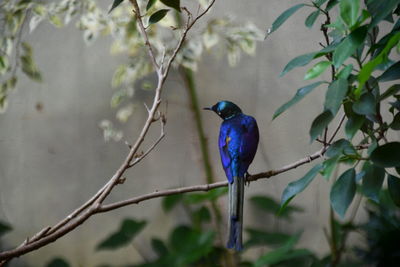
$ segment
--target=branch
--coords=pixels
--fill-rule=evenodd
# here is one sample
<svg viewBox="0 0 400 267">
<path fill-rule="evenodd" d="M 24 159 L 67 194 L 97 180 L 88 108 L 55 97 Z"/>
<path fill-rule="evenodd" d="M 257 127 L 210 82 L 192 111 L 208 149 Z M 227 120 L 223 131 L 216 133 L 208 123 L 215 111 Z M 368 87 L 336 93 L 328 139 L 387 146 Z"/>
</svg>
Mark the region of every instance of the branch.
<svg viewBox="0 0 400 267">
<path fill-rule="evenodd" d="M 164 128 L 166 121 L 165 115 L 158 111 L 161 101 L 161 95 L 163 87 L 172 63 L 183 44 L 188 32 L 197 21 L 211 8 L 215 1 L 211 1 L 209 5 L 203 12 L 190 22 L 191 15 L 188 19 L 182 34 L 173 52 L 165 66 L 157 64 L 156 57 L 143 24 L 138 5 L 136 0 L 129 0 L 133 5 L 135 14 L 137 15 L 139 27 L 148 49 L 149 55 L 157 74 L 158 81 L 153 100 L 152 106 L 148 109 L 148 117 L 135 143 L 130 149 L 128 154 L 123 162 L 106 184 L 93 196 L 86 202 L 58 223 L 51 227 L 49 226 L 41 230 L 30 239 L 28 238 L 17 248 L 6 251 L 0 252 L 0 266 L 2 266 L 8 261 L 15 257 L 20 256 L 42 247 L 58 239 L 76 228 L 93 215 L 100 212 L 104 212 L 103 202 L 111 192 L 115 186 L 122 183 L 125 179 L 123 176 L 127 170 L 139 162 L 152 151 L 165 135 Z M 152 124 L 158 120 L 161 120 L 161 135 L 151 147 L 139 157 L 137 153 L 145 138 Z"/>
</svg>

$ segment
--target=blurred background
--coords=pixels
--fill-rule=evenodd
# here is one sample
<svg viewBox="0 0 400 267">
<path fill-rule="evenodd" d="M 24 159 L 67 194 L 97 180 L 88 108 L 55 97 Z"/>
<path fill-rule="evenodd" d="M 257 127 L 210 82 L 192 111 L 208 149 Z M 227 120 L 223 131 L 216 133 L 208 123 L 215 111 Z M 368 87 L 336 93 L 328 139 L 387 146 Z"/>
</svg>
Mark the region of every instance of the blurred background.
<svg viewBox="0 0 400 267">
<path fill-rule="evenodd" d="M 132 88 L 129 107 L 125 111 L 132 115 L 124 121 L 124 110 L 116 117 L 119 109 L 110 107 L 110 101 L 117 90 L 111 86 L 115 70 L 122 64 L 130 62 L 125 53 L 111 54 L 113 37 L 99 35 L 95 41 L 85 42 L 84 33 L 75 26 L 78 19 L 73 17 L 69 24 L 58 28 L 44 20 L 31 34 L 27 26 L 22 36 L 33 48 L 35 61 L 42 74 L 43 82 L 37 83 L 20 74 L 17 89 L 9 95 L 7 111 L 0 116 L 0 220 L 12 226 L 13 230 L 2 238 L 2 248 L 13 247 L 44 227 L 55 223 L 93 195 L 112 175 L 129 152 L 125 141 L 131 143 L 135 141 L 147 116 L 143 103 L 151 104 L 155 79 L 155 75 L 147 74 L 140 78 Z M 204 50 L 199 58 L 193 77 L 200 107 L 210 106 L 221 100 L 229 100 L 238 104 L 244 112 L 256 118 L 260 129 L 260 145 L 254 161 L 249 170 L 252 174 L 278 168 L 311 154 L 321 148 L 317 142 L 311 144 L 308 132 L 313 119 L 321 111 L 325 90 L 318 89 L 288 112 L 272 121 L 274 111 L 293 96 L 297 89 L 309 83 L 303 80 L 306 67 L 297 68 L 283 77 L 278 77 L 283 68 L 293 57 L 321 49 L 314 40 L 324 41 L 318 26 L 324 21 L 321 15 L 312 29 L 304 28 L 304 18 L 311 12 L 306 8 L 300 9 L 280 29 L 263 40 L 266 31 L 279 14 L 300 1 L 259 0 L 247 1 L 232 0 L 228 2 L 217 0 L 213 8 L 195 27 L 189 38 L 202 31 L 211 20 L 228 17 L 236 25 L 252 25 L 258 34 L 254 41 L 257 50 L 251 56 L 244 52 L 234 66 L 229 62 L 225 48 Z M 150 240 L 154 238 L 166 239 L 174 226 L 190 222 L 184 207 L 178 206 L 166 213 L 160 198 L 94 216 L 74 231 L 53 243 L 13 261 L 10 266 L 43 266 L 56 256 L 64 258 L 73 266 L 98 266 L 102 264 L 122 265 L 142 262 L 155 256 Z M 127 172 L 127 182 L 113 191 L 107 202 L 116 201 L 159 190 L 207 183 L 197 130 L 188 89 L 181 71 L 175 67 L 170 73 L 163 92 L 161 110 L 167 112 L 166 137 L 147 158 Z M 249 201 L 252 196 L 267 196 L 279 203 L 282 192 L 288 183 L 303 176 L 310 166 L 304 166 L 271 178 L 252 182 L 246 189 L 245 228 L 261 228 L 292 233 L 303 232 L 297 246 L 311 250 L 321 257 L 330 250 L 323 232 L 323 227 L 328 227 L 330 182 L 319 177 L 291 203 L 304 211 L 293 214 L 291 220 L 280 220 L 275 215 L 260 211 Z M 146 227 L 135 238 L 132 244 L 114 251 L 96 251 L 96 246 L 118 227 L 124 218 L 147 221 Z M 217 142 L 220 120 L 215 114 L 200 111 L 208 146 L 214 181 L 225 181 L 225 175 L 220 164 Z M 216 203 L 222 214 L 222 240 L 226 239 L 227 196 L 223 195 Z M 265 247 L 244 251 L 243 258 L 253 259 L 270 249 Z M 149 145 L 159 136 L 159 126 L 154 123 L 144 145 Z M 112 1 L 97 1 L 100 8 L 107 10 Z M 356 221 L 366 220 L 365 209 L 360 209 Z M 116 9 L 117 13 L 130 8 L 126 3 Z M 183 1 L 181 5 L 197 9 L 190 1 Z M 362 242 L 359 237 L 350 235 L 351 242 Z M 321 77 L 329 79 L 328 73 Z"/>
</svg>

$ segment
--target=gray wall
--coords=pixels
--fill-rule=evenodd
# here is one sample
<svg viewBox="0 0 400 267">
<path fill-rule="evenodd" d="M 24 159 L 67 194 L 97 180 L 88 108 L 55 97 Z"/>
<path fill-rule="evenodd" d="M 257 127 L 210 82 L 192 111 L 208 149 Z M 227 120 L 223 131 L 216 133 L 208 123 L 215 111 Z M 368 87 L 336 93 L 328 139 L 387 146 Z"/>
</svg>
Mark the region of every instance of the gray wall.
<svg viewBox="0 0 400 267">
<path fill-rule="evenodd" d="M 9 109 L 6 114 L 0 116 L 0 219 L 13 225 L 14 231 L 3 237 L 6 246 L 14 246 L 43 227 L 55 223 L 88 198 L 107 181 L 126 155 L 127 149 L 123 143 L 104 142 L 98 123 L 102 118 L 113 118 L 114 114 L 109 105 L 112 90 L 110 84 L 114 68 L 124 59 L 109 55 L 110 40 L 103 38 L 90 47 L 85 46 L 80 32 L 72 26 L 59 30 L 43 23 L 28 39 L 34 47 L 36 59 L 44 75 L 44 82 L 40 84 L 32 83 L 22 75 L 18 90 L 11 95 Z M 196 78 L 201 106 L 208 106 L 222 99 L 229 99 L 239 104 L 245 112 L 257 118 L 261 134 L 261 147 L 249 171 L 253 173 L 281 167 L 319 149 L 317 144 L 310 145 L 308 131 L 313 118 L 322 110 L 324 91 L 321 87 L 288 112 L 272 122 L 272 114 L 280 105 L 292 97 L 296 89 L 308 83 L 302 80 L 306 68 L 299 68 L 279 79 L 279 73 L 287 62 L 295 56 L 320 49 L 313 40 L 323 39 L 318 29 L 306 30 L 303 23 L 310 11 L 305 8 L 297 13 L 280 29 L 263 42 L 258 44 L 256 57 L 244 56 L 237 67 L 229 68 L 226 58 L 220 59 L 207 55 L 201 62 Z M 183 211 L 177 209 L 171 217 L 163 213 L 158 199 L 96 216 L 74 231 L 56 242 L 13 262 L 12 266 L 24 266 L 27 262 L 34 266 L 40 266 L 57 255 L 65 257 L 76 266 L 93 266 L 99 263 L 126 263 L 152 256 L 149 247 L 151 237 L 166 237 L 169 227 L 186 220 Z M 198 151 L 198 142 L 188 104 L 186 92 L 178 76 L 171 72 L 163 98 L 168 100 L 168 121 L 165 139 L 149 157 L 128 173 L 126 184 L 117 188 L 110 197 L 110 202 L 160 189 L 205 183 Z M 300 243 L 322 254 L 329 250 L 322 230 L 327 221 L 329 183 L 319 176 L 308 189 L 293 201 L 304 208 L 305 212 L 296 216 L 294 223 L 282 223 L 279 228 L 294 232 L 306 228 Z M 252 21 L 265 30 L 282 11 L 300 1 L 244 1 L 236 0 L 227 6 L 226 1 L 218 1 L 208 17 L 216 17 L 230 13 L 235 15 L 239 21 Z M 134 245 L 112 252 L 94 252 L 95 245 L 117 227 L 121 219 L 126 217 L 150 220 L 149 226 L 135 240 Z M 304 166 L 273 178 L 252 183 L 245 193 L 247 197 L 256 194 L 266 194 L 279 199 L 287 183 L 302 176 L 310 166 Z M 225 179 L 217 151 L 217 139 L 220 120 L 212 113 L 204 113 L 203 118 L 209 138 L 213 166 L 219 180 Z M 145 117 L 145 111 L 140 103 L 151 101 L 151 92 L 143 92 L 137 96 L 138 109 L 130 123 L 123 128 L 129 140 L 134 141 Z M 259 214 L 246 204 L 245 226 L 273 226 L 274 218 Z M 159 130 L 156 125 L 147 139 L 147 143 L 158 136 Z M 43 103 L 43 111 L 35 110 L 36 103 Z M 225 211 L 225 199 L 219 203 Z"/>
</svg>

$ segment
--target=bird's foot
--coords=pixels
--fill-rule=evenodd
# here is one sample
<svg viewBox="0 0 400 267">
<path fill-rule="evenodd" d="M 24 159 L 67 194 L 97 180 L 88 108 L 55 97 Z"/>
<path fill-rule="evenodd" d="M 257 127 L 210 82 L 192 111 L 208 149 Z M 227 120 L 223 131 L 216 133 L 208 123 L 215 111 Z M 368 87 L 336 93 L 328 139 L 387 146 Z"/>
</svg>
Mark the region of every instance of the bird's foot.
<svg viewBox="0 0 400 267">
<path fill-rule="evenodd" d="M 250 182 L 251 181 L 247 178 L 251 176 L 252 175 L 248 172 L 246 172 L 245 175 L 244 179 L 245 177 L 245 186 L 246 184 L 249 188 Z"/>
</svg>

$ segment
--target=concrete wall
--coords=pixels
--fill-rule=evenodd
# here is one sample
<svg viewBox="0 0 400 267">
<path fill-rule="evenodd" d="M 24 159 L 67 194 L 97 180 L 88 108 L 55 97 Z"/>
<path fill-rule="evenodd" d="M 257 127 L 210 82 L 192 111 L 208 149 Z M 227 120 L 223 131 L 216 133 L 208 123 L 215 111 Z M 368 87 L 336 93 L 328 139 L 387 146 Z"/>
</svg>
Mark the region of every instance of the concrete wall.
<svg viewBox="0 0 400 267">
<path fill-rule="evenodd" d="M 114 69 L 123 59 L 109 55 L 110 40 L 103 38 L 90 47 L 85 46 L 80 32 L 72 26 L 59 30 L 43 23 L 28 39 L 35 49 L 35 57 L 44 75 L 44 83 L 35 84 L 22 76 L 18 90 L 10 96 L 9 111 L 0 117 L 0 219 L 13 225 L 14 231 L 2 238 L 5 246 L 15 246 L 27 237 L 48 225 L 54 224 L 97 191 L 109 178 L 125 157 L 128 148 L 122 143 L 104 142 L 98 123 L 102 118 L 113 118 L 114 114 L 108 103 L 113 92 L 110 83 Z M 237 67 L 229 68 L 226 58 L 218 59 L 208 55 L 201 61 L 196 79 L 201 106 L 208 106 L 222 99 L 229 99 L 239 104 L 244 112 L 257 118 L 261 134 L 260 149 L 250 169 L 254 173 L 280 167 L 320 149 L 318 144 L 310 145 L 308 131 L 314 117 L 322 111 L 324 88 L 319 88 L 298 105 L 272 122 L 272 114 L 280 105 L 291 98 L 297 89 L 308 83 L 302 80 L 306 68 L 299 68 L 279 79 L 279 74 L 287 62 L 295 56 L 320 49 L 314 40 L 323 40 L 318 27 L 310 31 L 304 27 L 304 20 L 310 11 L 305 8 L 297 13 L 280 29 L 258 45 L 256 57 L 244 56 Z M 94 266 L 100 263 L 112 263 L 121 264 L 140 260 L 142 256 L 151 257 L 150 237 L 166 237 L 169 227 L 186 220 L 178 208 L 171 217 L 163 213 L 158 199 L 96 216 L 74 231 L 56 242 L 13 262 L 12 266 L 42 266 L 55 256 L 63 256 L 76 266 Z M 150 156 L 127 174 L 128 181 L 113 192 L 109 201 L 119 200 L 160 189 L 205 183 L 198 151 L 198 141 L 188 103 L 188 97 L 179 77 L 172 72 L 167 82 L 163 99 L 168 99 L 168 123 L 166 129 L 167 136 Z M 300 243 L 322 254 L 329 250 L 321 228 L 327 223 L 329 208 L 329 184 L 319 176 L 308 189 L 293 201 L 306 210 L 291 223 L 280 224 L 279 228 L 294 232 L 305 229 Z M 252 21 L 265 30 L 281 12 L 300 1 L 259 0 L 249 1 L 235 0 L 227 5 L 226 1 L 218 1 L 208 18 L 234 13 L 239 21 Z M 116 228 L 124 217 L 147 219 L 151 222 L 134 241 L 134 245 L 112 252 L 94 252 L 95 245 Z M 245 193 L 247 197 L 256 194 L 266 194 L 279 199 L 287 183 L 302 176 L 310 166 L 305 166 L 273 178 L 252 183 Z M 209 139 L 213 166 L 219 180 L 225 179 L 218 156 L 217 139 L 220 119 L 210 113 L 204 113 L 203 118 Z M 132 121 L 123 128 L 128 140 L 134 141 L 145 118 L 145 110 L 140 103 L 151 101 L 151 92 L 141 92 L 137 97 L 138 108 Z M 273 218 L 260 215 L 246 204 L 245 226 L 266 226 L 275 224 Z M 148 143 L 160 133 L 156 125 L 148 138 Z M 44 106 L 41 112 L 34 107 L 39 103 Z M 225 211 L 225 199 L 219 203 Z"/>
</svg>

